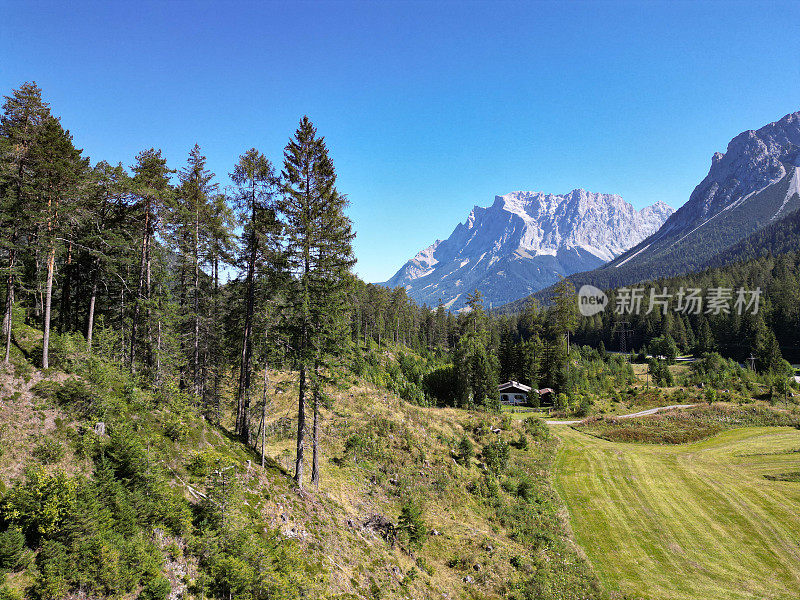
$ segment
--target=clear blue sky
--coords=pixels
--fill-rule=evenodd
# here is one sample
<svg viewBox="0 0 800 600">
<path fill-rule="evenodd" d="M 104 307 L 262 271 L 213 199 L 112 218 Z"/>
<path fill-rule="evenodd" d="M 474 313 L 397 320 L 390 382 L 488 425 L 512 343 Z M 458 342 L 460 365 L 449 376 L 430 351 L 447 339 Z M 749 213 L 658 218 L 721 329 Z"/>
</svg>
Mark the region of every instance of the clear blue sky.
<svg viewBox="0 0 800 600">
<path fill-rule="evenodd" d="M 35 80 L 87 156 L 130 165 L 138 150 L 160 146 L 174 168 L 182 166 L 193 143 L 199 143 L 223 183 L 240 153 L 254 145 L 279 164 L 283 148 L 303 114 L 308 114 L 328 141 L 356 230 L 357 272 L 368 281 L 385 280 L 410 257 L 437 238 L 445 238 L 475 205 L 490 205 L 495 195 L 519 189 L 563 193 L 578 187 L 620 195 L 639 208 L 660 199 L 677 208 L 707 172 L 713 151 L 724 151 L 729 138 L 800 109 L 800 33 L 797 3 L 669 2 L 482 2 L 218 2 L 44 2 L 0 0 L 0 93 L 7 94 L 26 80 Z"/>
</svg>

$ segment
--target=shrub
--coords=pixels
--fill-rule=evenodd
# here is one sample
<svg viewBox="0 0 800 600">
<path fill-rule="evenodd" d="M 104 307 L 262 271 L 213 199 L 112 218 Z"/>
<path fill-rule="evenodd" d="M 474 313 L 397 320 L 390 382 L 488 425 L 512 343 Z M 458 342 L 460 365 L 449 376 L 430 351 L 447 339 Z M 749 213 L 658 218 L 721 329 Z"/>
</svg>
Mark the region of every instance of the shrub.
<svg viewBox="0 0 800 600">
<path fill-rule="evenodd" d="M 529 417 L 523 421 L 523 423 L 526 433 L 537 440 L 545 440 L 549 438 L 550 433 L 548 428 L 542 420 L 536 417 Z"/>
<path fill-rule="evenodd" d="M 519 483 L 516 490 L 516 495 L 527 502 L 531 502 L 535 500 L 537 496 L 536 488 L 532 481 L 527 478 L 523 478 Z"/>
<path fill-rule="evenodd" d="M 22 530 L 18 527 L 13 526 L 0 533 L 0 570 L 9 571 L 15 571 L 20 567 L 24 556 L 25 548 L 25 538 Z"/>
<path fill-rule="evenodd" d="M 416 558 L 416 563 L 419 568 L 429 576 L 433 576 L 435 572 L 434 568 L 424 557 L 420 556 Z"/>
<path fill-rule="evenodd" d="M 37 572 L 33 587 L 33 591 L 36 597 L 42 600 L 62 600 L 68 592 L 68 585 L 67 576 L 69 568 L 69 559 L 66 547 L 58 541 L 46 540 L 43 544 L 36 558 Z"/>
<path fill-rule="evenodd" d="M 471 461 L 474 456 L 474 447 L 468 435 L 464 434 L 461 439 L 458 445 L 458 459 L 459 463 L 465 466 L 469 466 Z"/>
<path fill-rule="evenodd" d="M 164 421 L 164 433 L 169 439 L 176 442 L 184 440 L 188 435 L 188 426 L 185 422 L 179 415 L 169 414 Z"/>
<path fill-rule="evenodd" d="M 165 600 L 168 598 L 171 591 L 171 586 L 169 581 L 160 574 L 159 576 L 148 581 L 144 586 L 138 597 L 138 600 Z"/>
<path fill-rule="evenodd" d="M 524 432 L 520 432 L 517 440 L 512 444 L 518 449 L 523 450 L 527 450 L 529 446 L 528 436 Z"/>
<path fill-rule="evenodd" d="M 402 538 L 404 538 L 410 548 L 417 549 L 421 547 L 427 538 L 427 529 L 422 514 L 422 509 L 419 503 L 413 500 L 408 500 L 402 507 L 398 522 L 398 529 Z"/>
<path fill-rule="evenodd" d="M 214 467 L 218 465 L 222 461 L 223 457 L 219 452 L 209 449 L 196 452 L 187 463 L 187 470 L 193 475 L 199 477 L 208 477 L 211 473 Z"/>
<path fill-rule="evenodd" d="M 89 415 L 97 412 L 99 408 L 99 398 L 93 389 L 81 380 L 75 378 L 66 380 L 55 393 L 55 398 L 61 405 L 69 407 L 85 415 Z"/>
<path fill-rule="evenodd" d="M 64 449 L 62 444 L 51 438 L 43 438 L 34 448 L 32 452 L 33 457 L 46 465 L 52 464 L 60 461 L 64 455 Z"/>
<path fill-rule="evenodd" d="M 0 585 L 0 600 L 22 600 L 22 594 L 18 591 L 11 588 L 5 585 Z"/>
<path fill-rule="evenodd" d="M 74 504 L 76 484 L 61 471 L 49 476 L 41 466 L 31 466 L 26 471 L 26 478 L 24 483 L 17 482 L 11 490 L 5 495 L 0 503 L 0 515 L 4 520 L 18 525 L 29 535 L 35 537 L 52 534 L 60 530 L 63 519 L 70 513 Z"/>
<path fill-rule="evenodd" d="M 49 399 L 54 399 L 61 386 L 58 382 L 50 380 L 41 380 L 30 389 L 38 396 L 42 398 Z"/>
<path fill-rule="evenodd" d="M 510 453 L 509 446 L 504 440 L 496 440 L 482 447 L 481 454 L 488 470 L 495 475 L 499 475 L 506 470 Z"/>
</svg>

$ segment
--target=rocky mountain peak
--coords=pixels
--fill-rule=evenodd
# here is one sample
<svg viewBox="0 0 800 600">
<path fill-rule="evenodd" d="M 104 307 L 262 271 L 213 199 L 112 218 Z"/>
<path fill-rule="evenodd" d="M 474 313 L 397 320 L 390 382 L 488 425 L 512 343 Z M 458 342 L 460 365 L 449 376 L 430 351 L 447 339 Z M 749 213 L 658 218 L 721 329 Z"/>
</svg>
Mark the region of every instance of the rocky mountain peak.
<svg viewBox="0 0 800 600">
<path fill-rule="evenodd" d="M 489 207 L 474 206 L 464 223 L 458 225 L 448 239 L 434 243 L 405 264 L 385 285 L 392 287 L 403 286 L 415 300 L 433 305 L 442 300 L 449 308 L 458 309 L 463 305 L 468 292 L 479 288 L 489 304 L 495 305 L 519 298 L 553 283 L 560 276 L 596 267 L 612 259 L 657 230 L 672 211 L 664 202 L 638 211 L 618 195 L 593 193 L 582 189 L 576 189 L 566 194 L 550 194 L 532 191 L 516 191 L 496 196 Z"/>
</svg>

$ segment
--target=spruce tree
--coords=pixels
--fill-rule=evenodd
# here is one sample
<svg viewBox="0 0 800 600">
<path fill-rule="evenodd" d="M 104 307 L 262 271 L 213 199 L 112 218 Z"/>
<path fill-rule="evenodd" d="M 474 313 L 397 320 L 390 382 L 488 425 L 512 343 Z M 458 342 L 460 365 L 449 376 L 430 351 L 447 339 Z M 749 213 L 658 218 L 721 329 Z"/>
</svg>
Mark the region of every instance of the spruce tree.
<svg viewBox="0 0 800 600">
<path fill-rule="evenodd" d="M 128 361 L 131 371 L 136 371 L 136 354 L 139 341 L 139 328 L 143 306 L 146 305 L 148 338 L 147 343 L 148 362 L 152 356 L 151 308 L 149 303 L 152 287 L 152 260 L 154 240 L 163 221 L 166 208 L 172 197 L 173 193 L 169 178 L 172 171 L 168 167 L 160 151 L 152 148 L 139 153 L 136 158 L 136 162 L 132 167 L 133 174 L 132 189 L 136 204 L 134 208 L 140 216 L 141 224 L 138 277 L 132 315 Z"/>
<path fill-rule="evenodd" d="M 294 280 L 289 289 L 292 311 L 290 322 L 294 340 L 295 356 L 299 369 L 297 451 L 295 481 L 302 490 L 305 459 L 305 406 L 309 382 L 309 371 L 313 369 L 314 406 L 318 411 L 319 393 L 319 366 L 331 336 L 335 336 L 343 312 L 335 309 L 341 306 L 349 270 L 353 263 L 351 244 L 352 234 L 349 221 L 344 214 L 347 199 L 335 188 L 336 174 L 323 137 L 317 137 L 316 129 L 306 115 L 284 151 L 283 192 L 280 207 L 285 229 L 285 244 L 289 268 Z"/>
<path fill-rule="evenodd" d="M 200 401 L 205 395 L 205 375 L 202 355 L 205 348 L 201 348 L 201 331 L 202 327 L 201 304 L 201 272 L 207 257 L 209 222 L 212 211 L 211 198 L 218 186 L 212 182 L 215 175 L 206 169 L 206 157 L 201 154 L 199 145 L 195 144 L 189 155 L 186 166 L 179 172 L 181 185 L 178 191 L 178 201 L 173 219 L 179 230 L 178 238 L 182 247 L 181 251 L 184 265 L 188 262 L 189 274 L 191 281 L 187 296 L 191 296 L 191 308 L 187 307 L 187 318 L 190 322 L 192 347 L 190 360 L 192 380 L 192 388 L 195 398 Z"/>
</svg>

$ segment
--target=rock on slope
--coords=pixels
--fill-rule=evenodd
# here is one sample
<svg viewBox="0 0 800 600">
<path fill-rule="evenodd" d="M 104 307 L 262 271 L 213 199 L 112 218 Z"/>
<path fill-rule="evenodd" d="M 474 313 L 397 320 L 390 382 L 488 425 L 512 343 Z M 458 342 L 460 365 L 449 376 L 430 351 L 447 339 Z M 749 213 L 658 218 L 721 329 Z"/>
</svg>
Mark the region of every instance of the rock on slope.
<svg viewBox="0 0 800 600">
<path fill-rule="evenodd" d="M 557 281 L 560 276 L 595 268 L 611 260 L 656 231 L 674 211 L 662 201 L 638 211 L 617 195 L 592 193 L 579 189 L 564 195 L 519 191 L 496 197 L 491 207 L 474 207 L 465 223 L 459 224 L 447 240 L 438 240 L 405 264 L 385 285 L 389 287 L 405 287 L 410 297 L 419 302 L 435 306 L 441 300 L 447 308 L 457 310 L 465 305 L 467 294 L 477 289 L 481 291 L 487 304 L 497 306 L 528 295 Z"/>
</svg>

